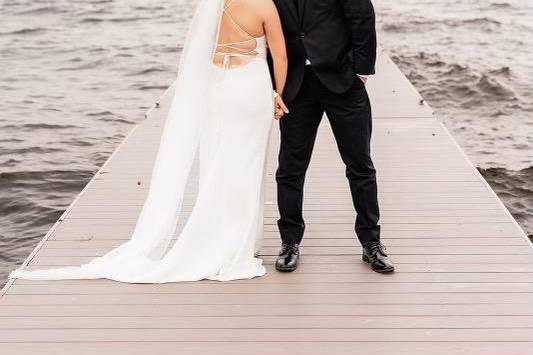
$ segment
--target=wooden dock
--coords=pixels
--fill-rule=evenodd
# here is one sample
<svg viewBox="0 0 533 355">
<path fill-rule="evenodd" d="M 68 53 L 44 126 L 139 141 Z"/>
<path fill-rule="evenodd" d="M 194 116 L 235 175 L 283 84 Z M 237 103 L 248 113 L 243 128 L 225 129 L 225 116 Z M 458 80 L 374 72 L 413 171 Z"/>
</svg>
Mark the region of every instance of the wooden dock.
<svg viewBox="0 0 533 355">
<path fill-rule="evenodd" d="M 264 257 L 269 273 L 263 278 L 222 283 L 209 281 L 155 285 L 132 285 L 105 280 L 39 281 L 16 280 L 7 284 L 0 299 L 0 354 L 105 355 L 224 355 L 314 355 L 337 354 L 446 355 L 462 354 L 533 355 L 533 250 L 523 231 L 406 78 L 384 53 L 380 55 L 377 75 L 368 83 L 374 110 L 373 155 L 378 174 L 383 239 L 398 268 L 394 275 L 375 274 L 362 262 L 353 230 L 354 216 L 343 168 L 326 120 L 322 124 L 306 186 L 305 213 L 308 227 L 302 248 L 302 264 L 297 272 L 282 275 L 271 267 L 279 246 L 274 178 L 278 137 L 276 128 L 272 135 L 266 205 Z M 77 265 L 103 253 L 129 238 L 146 194 L 152 165 L 172 90 L 168 91 L 143 123 L 138 124 L 26 260 L 30 268 Z"/>
</svg>

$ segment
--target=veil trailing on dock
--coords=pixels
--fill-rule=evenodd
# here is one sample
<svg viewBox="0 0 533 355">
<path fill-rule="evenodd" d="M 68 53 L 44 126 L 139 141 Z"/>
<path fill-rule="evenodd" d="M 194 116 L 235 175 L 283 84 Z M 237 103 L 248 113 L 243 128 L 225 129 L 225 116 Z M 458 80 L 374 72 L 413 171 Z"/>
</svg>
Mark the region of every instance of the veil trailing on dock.
<svg viewBox="0 0 533 355">
<path fill-rule="evenodd" d="M 180 59 L 174 94 L 168 113 L 153 170 L 148 195 L 141 212 L 130 240 L 106 254 L 78 267 L 69 267 L 30 271 L 19 269 L 12 272 L 9 278 L 42 279 L 62 279 L 99 278 L 122 279 L 120 273 L 132 272 L 123 266 L 130 260 L 135 260 L 135 266 L 141 270 L 149 269 L 151 264 L 161 259 L 167 250 L 176 231 L 187 183 L 198 148 L 204 119 L 209 114 L 204 100 L 213 76 L 212 61 L 218 38 L 218 33 L 224 0 L 200 0 L 195 12 Z"/>
<path fill-rule="evenodd" d="M 211 81 L 211 65 L 216 46 L 220 21 L 224 0 L 201 0 L 197 6 L 181 56 L 177 77 L 175 83 L 175 91 L 169 110 L 152 174 L 149 192 L 131 239 L 129 248 L 151 259 L 161 259 L 176 231 L 176 226 L 180 213 L 187 182 L 198 147 L 203 120 L 208 114 L 204 100 Z M 165 189 L 157 188 L 164 185 Z"/>
</svg>

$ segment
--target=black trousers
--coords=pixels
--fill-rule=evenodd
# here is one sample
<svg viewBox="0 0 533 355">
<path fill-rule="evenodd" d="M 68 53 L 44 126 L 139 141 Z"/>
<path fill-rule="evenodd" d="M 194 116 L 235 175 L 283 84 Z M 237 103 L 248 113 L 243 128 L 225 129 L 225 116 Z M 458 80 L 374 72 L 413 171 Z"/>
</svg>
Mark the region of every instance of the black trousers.
<svg viewBox="0 0 533 355">
<path fill-rule="evenodd" d="M 342 159 L 346 167 L 346 176 L 349 182 L 353 204 L 357 213 L 355 225 L 355 232 L 361 244 L 380 241 L 379 210 L 377 192 L 376 173 L 371 157 L 370 147 L 372 126 L 372 118 L 370 102 L 363 82 L 354 77 L 354 85 L 345 93 L 337 94 L 330 91 L 320 82 L 309 65 L 306 70 L 302 86 L 296 98 L 287 104 L 290 112 L 280 120 L 281 142 L 278 168 L 276 173 L 278 204 L 280 215 L 278 222 L 282 242 L 300 244 L 303 237 L 305 226 L 302 210 L 303 206 L 303 190 L 306 171 L 308 167 L 320 121 L 325 111 L 330 123 Z"/>
</svg>

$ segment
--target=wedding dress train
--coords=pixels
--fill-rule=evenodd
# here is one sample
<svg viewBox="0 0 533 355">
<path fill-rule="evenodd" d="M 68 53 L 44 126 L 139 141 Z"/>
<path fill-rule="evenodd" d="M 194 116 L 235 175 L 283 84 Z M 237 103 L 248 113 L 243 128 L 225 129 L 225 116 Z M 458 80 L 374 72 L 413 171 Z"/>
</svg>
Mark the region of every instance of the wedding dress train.
<svg viewBox="0 0 533 355">
<path fill-rule="evenodd" d="M 170 109 L 152 176 L 149 193 L 131 240 L 84 265 L 44 270 L 15 270 L 9 277 L 40 280 L 105 278 L 130 283 L 158 283 L 207 279 L 223 281 L 261 276 L 266 272 L 261 260 L 253 255 L 263 230 L 263 210 L 262 191 L 267 147 L 274 113 L 272 85 L 266 60 L 266 37 L 255 38 L 246 33 L 237 23 L 221 0 L 205 0 L 199 5 L 182 57 L 174 101 Z M 193 158 L 199 150 L 199 175 L 197 199 L 186 224 L 174 243 L 170 245 L 172 237 L 176 231 L 176 223 Z M 234 24 L 234 30 L 243 36 L 242 42 L 218 43 L 220 24 L 223 18 Z M 222 65 L 213 63 L 217 56 L 222 57 Z"/>
</svg>

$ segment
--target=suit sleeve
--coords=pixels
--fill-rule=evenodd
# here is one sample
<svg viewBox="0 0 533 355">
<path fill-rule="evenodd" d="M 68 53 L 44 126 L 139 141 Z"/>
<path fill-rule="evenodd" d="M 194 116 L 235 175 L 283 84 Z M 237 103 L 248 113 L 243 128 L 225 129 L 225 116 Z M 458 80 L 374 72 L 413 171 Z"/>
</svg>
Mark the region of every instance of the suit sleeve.
<svg viewBox="0 0 533 355">
<path fill-rule="evenodd" d="M 355 73 L 363 75 L 368 75 L 375 74 L 376 48 L 377 45 L 375 23 L 375 15 L 373 6 L 371 0 L 339 0 L 349 25 L 352 39 L 353 61 L 353 65 Z"/>
</svg>

